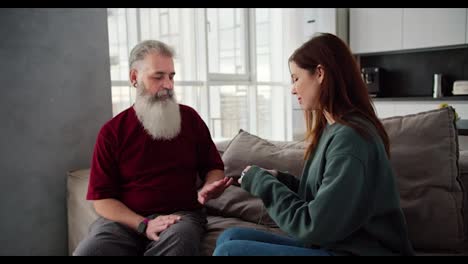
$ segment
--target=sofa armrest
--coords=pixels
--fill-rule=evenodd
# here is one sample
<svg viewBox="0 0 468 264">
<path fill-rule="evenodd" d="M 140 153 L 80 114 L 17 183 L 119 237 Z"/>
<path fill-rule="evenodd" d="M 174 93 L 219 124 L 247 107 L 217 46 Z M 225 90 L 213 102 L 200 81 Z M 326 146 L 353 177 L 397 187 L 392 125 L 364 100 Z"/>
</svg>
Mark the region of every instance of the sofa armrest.
<svg viewBox="0 0 468 264">
<path fill-rule="evenodd" d="M 464 150 L 466 151 L 460 151 L 459 160 L 460 176 L 460 180 L 464 189 L 464 194 L 465 196 L 463 209 L 465 215 L 468 215 L 468 150 Z M 465 230 L 468 238 L 468 220 L 466 220 L 465 226 L 467 227 L 467 230 Z M 468 254 L 468 241 L 466 241 L 467 247 L 466 252 L 464 253 Z M 468 217 L 464 218 L 468 219 Z"/>
<path fill-rule="evenodd" d="M 86 169 L 82 170 L 77 170 L 68 172 L 67 179 L 67 203 L 68 225 L 68 244 L 69 254 L 71 255 L 80 241 L 88 234 L 90 226 L 98 217 L 90 201 L 86 200 L 86 196 L 89 178 L 90 169 Z"/>
</svg>

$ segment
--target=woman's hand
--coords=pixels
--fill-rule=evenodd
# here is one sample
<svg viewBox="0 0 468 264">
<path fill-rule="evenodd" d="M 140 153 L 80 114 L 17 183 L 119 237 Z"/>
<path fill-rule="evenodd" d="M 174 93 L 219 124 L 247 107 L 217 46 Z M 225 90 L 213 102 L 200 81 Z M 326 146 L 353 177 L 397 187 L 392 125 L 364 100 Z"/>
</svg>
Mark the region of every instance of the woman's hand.
<svg viewBox="0 0 468 264">
<path fill-rule="evenodd" d="M 250 165 L 248 166 L 242 171 L 241 176 L 238 180 L 238 182 L 240 185 L 245 174 L 251 167 Z"/>
<path fill-rule="evenodd" d="M 251 167 L 250 165 L 248 166 L 242 171 L 241 176 L 238 180 L 238 182 L 240 185 L 244 176 Z M 276 170 L 269 170 L 261 168 L 271 174 L 272 176 L 277 177 L 278 173 L 278 171 Z"/>
</svg>

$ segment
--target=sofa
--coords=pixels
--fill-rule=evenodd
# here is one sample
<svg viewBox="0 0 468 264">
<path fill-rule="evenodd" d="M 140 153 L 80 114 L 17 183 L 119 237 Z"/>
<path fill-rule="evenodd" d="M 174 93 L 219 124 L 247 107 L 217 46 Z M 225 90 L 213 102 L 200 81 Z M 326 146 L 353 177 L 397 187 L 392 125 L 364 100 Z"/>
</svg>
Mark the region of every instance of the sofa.
<svg viewBox="0 0 468 264">
<path fill-rule="evenodd" d="M 458 140 L 454 111 L 451 107 L 411 115 L 386 118 L 381 120 L 391 140 L 391 160 L 397 179 L 401 203 L 408 226 L 409 234 L 417 255 L 468 255 L 468 204 L 466 190 L 468 190 L 468 151 L 459 151 Z M 215 143 L 225 164 L 225 176 L 238 176 L 246 165 L 255 164 L 268 169 L 274 168 L 299 176 L 301 175 L 306 144 L 300 141 L 287 142 L 266 140 L 242 130 L 230 140 Z M 202 242 L 200 255 L 211 255 L 214 249 L 216 240 L 222 231 L 230 227 L 250 227 L 279 234 L 283 233 L 269 216 L 261 200 L 244 191 L 238 186 L 232 185 L 218 198 L 210 201 L 205 205 L 208 216 L 207 230 Z M 90 225 L 97 217 L 90 202 L 85 200 L 90 169 L 78 169 L 67 172 L 68 239 L 70 255 L 87 233 Z"/>
</svg>

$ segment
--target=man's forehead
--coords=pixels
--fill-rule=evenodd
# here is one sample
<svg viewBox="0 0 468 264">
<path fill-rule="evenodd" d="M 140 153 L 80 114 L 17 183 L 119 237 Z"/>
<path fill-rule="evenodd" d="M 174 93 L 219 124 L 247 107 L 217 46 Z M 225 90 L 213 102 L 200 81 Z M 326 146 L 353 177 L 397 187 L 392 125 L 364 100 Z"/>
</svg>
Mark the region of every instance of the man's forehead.
<svg viewBox="0 0 468 264">
<path fill-rule="evenodd" d="M 146 65 L 146 72 L 150 74 L 174 74 L 175 72 L 173 64 L 165 64 L 151 63 Z"/>
<path fill-rule="evenodd" d="M 151 74 L 175 74 L 175 71 L 168 71 L 161 69 L 152 69 L 148 70 L 148 73 Z"/>
<path fill-rule="evenodd" d="M 152 71 L 174 72 L 174 62 L 172 57 L 165 56 L 157 53 L 151 52 L 145 56 L 144 61 L 147 67 L 147 70 Z"/>
</svg>

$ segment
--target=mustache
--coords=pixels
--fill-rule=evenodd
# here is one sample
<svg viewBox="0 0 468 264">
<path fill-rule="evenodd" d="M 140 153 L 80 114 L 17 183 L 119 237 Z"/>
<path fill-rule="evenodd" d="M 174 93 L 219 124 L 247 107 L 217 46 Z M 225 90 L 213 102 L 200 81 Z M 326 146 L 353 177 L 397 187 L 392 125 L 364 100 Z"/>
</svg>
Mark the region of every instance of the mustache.
<svg viewBox="0 0 468 264">
<path fill-rule="evenodd" d="M 165 97 L 172 98 L 174 95 L 174 91 L 175 90 L 171 89 L 164 88 L 164 89 L 160 91 L 155 94 L 155 97 L 160 98 Z"/>
<path fill-rule="evenodd" d="M 145 88 L 143 88 L 139 90 L 139 94 L 151 102 L 158 102 L 168 100 L 174 100 L 175 94 L 173 89 L 164 88 L 156 93 L 157 94 L 152 95 L 148 92 L 143 89 Z"/>
</svg>

